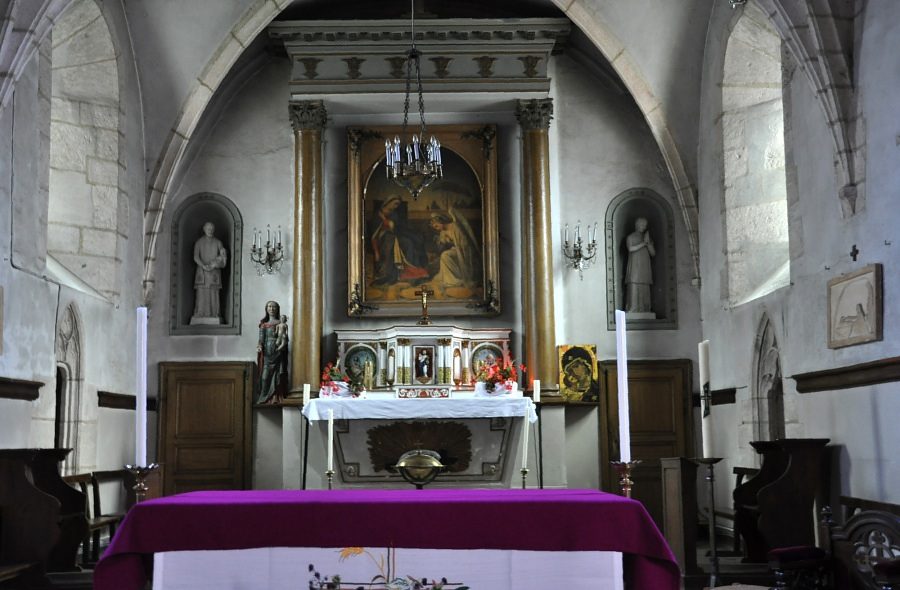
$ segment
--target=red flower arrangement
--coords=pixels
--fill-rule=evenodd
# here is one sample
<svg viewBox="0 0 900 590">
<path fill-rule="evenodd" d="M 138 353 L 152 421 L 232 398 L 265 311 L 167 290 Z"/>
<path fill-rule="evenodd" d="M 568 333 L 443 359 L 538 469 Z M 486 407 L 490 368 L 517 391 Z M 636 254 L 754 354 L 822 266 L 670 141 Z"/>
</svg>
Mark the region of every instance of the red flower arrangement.
<svg viewBox="0 0 900 590">
<path fill-rule="evenodd" d="M 363 389 L 362 382 L 353 380 L 343 368 L 339 367 L 334 362 L 328 362 L 323 369 L 321 376 L 320 388 L 333 394 L 338 392 L 341 388 L 341 383 L 346 385 L 356 398 Z"/>
<path fill-rule="evenodd" d="M 523 373 L 527 371 L 525 365 L 521 364 L 516 365 L 515 359 L 511 359 L 507 362 L 500 360 L 491 364 L 480 367 L 476 375 L 477 380 L 483 382 L 491 388 L 495 388 L 499 383 L 508 390 L 512 390 L 518 378 L 519 372 Z"/>
</svg>

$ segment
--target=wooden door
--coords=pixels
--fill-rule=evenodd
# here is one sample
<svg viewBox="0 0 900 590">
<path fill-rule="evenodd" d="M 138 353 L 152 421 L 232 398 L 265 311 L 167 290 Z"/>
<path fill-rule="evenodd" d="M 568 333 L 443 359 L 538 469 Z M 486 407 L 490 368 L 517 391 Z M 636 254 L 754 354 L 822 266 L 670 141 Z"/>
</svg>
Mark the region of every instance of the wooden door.
<svg viewBox="0 0 900 590">
<path fill-rule="evenodd" d="M 691 361 L 686 359 L 628 361 L 629 402 L 632 458 L 642 460 L 633 473 L 634 485 L 631 497 L 642 502 L 659 527 L 663 526 L 662 504 L 661 458 L 693 456 L 690 413 Z M 601 361 L 601 409 L 600 432 L 601 484 L 605 491 L 620 493 L 618 477 L 608 461 L 619 459 L 618 404 L 617 370 L 615 361 Z"/>
<path fill-rule="evenodd" d="M 194 363 L 160 363 L 160 461 L 163 465 L 163 493 L 167 495 L 196 490 L 248 489 L 251 485 L 251 462 L 252 456 L 251 415 L 253 364 L 241 362 L 220 362 Z"/>
</svg>

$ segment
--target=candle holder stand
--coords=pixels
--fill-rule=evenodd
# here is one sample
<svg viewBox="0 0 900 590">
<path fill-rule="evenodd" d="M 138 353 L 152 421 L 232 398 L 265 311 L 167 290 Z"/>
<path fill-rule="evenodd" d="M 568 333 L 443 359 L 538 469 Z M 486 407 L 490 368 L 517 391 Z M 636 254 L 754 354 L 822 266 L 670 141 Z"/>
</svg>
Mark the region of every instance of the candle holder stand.
<svg viewBox="0 0 900 590">
<path fill-rule="evenodd" d="M 717 549 L 715 525 L 715 509 L 714 466 L 723 459 L 719 458 L 708 457 L 691 459 L 699 465 L 705 465 L 707 469 L 707 473 L 705 479 L 707 483 L 708 499 L 708 522 L 710 553 L 710 575 L 708 587 L 713 588 L 717 587 L 719 578 L 719 559 Z"/>
<path fill-rule="evenodd" d="M 633 468 L 641 462 L 641 460 L 632 460 L 627 462 L 617 461 L 612 461 L 610 462 L 616 471 L 619 477 L 619 482 L 622 495 L 630 499 L 634 482 L 631 478 Z"/>
<path fill-rule="evenodd" d="M 526 483 L 527 475 L 529 471 L 528 468 L 523 467 L 520 471 L 521 472 L 522 482 L 522 489 L 526 489 Z"/>
<path fill-rule="evenodd" d="M 335 473 L 335 471 L 331 469 L 330 469 L 326 471 L 327 483 L 327 489 L 332 491 L 333 487 L 333 481 Z"/>
<path fill-rule="evenodd" d="M 156 463 L 151 463 L 146 466 L 133 465 L 129 464 L 124 466 L 126 470 L 134 476 L 136 484 L 131 488 L 135 494 L 135 503 L 139 503 L 145 500 L 148 489 L 146 482 L 146 478 L 152 473 L 158 469 L 159 465 Z"/>
</svg>

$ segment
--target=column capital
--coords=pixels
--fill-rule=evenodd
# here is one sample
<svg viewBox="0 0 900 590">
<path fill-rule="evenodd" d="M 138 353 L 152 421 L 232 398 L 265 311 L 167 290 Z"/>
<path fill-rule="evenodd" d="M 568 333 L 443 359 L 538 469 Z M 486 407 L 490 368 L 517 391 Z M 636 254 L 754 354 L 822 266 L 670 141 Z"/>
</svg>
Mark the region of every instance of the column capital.
<svg viewBox="0 0 900 590">
<path fill-rule="evenodd" d="M 295 132 L 303 130 L 315 130 L 322 131 L 326 126 L 327 113 L 322 100 L 308 100 L 304 101 L 291 101 L 289 104 L 289 113 L 292 127 Z"/>
<path fill-rule="evenodd" d="M 541 99 L 517 100 L 515 115 L 521 127 L 526 130 L 533 129 L 549 129 L 550 123 L 553 113 L 553 101 L 551 98 Z"/>
</svg>

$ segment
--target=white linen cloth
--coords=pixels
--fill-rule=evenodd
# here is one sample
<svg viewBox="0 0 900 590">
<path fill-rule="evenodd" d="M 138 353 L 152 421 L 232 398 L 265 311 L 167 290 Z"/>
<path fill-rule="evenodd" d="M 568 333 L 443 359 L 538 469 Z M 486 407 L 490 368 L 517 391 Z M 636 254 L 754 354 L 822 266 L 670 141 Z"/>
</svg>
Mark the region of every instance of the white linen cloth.
<svg viewBox="0 0 900 590">
<path fill-rule="evenodd" d="M 470 418 L 527 417 L 530 423 L 537 422 L 537 415 L 533 401 L 529 398 L 494 397 L 490 398 L 399 399 L 319 398 L 311 400 L 301 411 L 309 421 L 328 420 L 330 410 L 334 410 L 334 419 L 377 419 Z"/>
<path fill-rule="evenodd" d="M 391 578 L 439 580 L 445 577 L 449 583 L 445 588 L 451 590 L 463 585 L 476 589 L 505 590 L 545 590 L 549 588 L 564 588 L 568 590 L 621 590 L 623 586 L 621 552 L 561 552 L 482 550 L 395 549 L 392 556 L 384 548 L 356 548 L 364 552 L 342 557 L 340 548 L 286 548 L 280 547 L 222 551 L 198 551 L 158 553 L 154 555 L 153 590 L 293 590 L 318 587 L 309 583 L 316 571 L 323 578 L 340 575 L 342 588 L 368 587 L 373 577 L 388 574 L 379 564 L 392 564 Z M 384 585 L 380 580 L 371 588 L 404 590 L 404 585 Z"/>
</svg>

